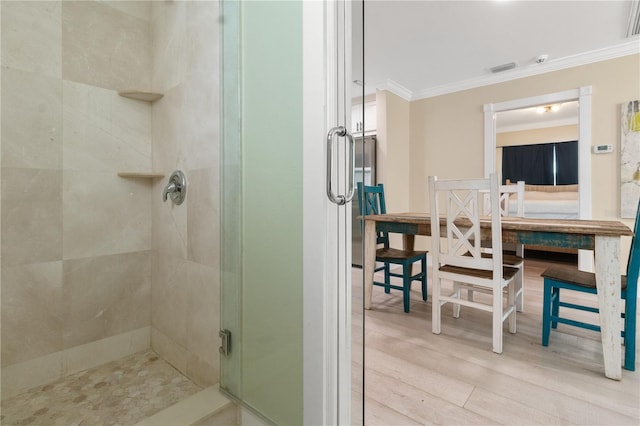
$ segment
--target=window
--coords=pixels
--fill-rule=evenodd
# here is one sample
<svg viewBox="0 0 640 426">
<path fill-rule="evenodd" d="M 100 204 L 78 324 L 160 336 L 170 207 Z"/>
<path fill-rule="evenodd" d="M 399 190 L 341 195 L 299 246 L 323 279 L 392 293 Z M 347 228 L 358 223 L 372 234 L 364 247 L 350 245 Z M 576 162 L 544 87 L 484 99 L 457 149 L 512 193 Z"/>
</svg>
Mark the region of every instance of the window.
<svg viewBox="0 0 640 426">
<path fill-rule="evenodd" d="M 507 179 L 513 182 L 522 180 L 529 184 L 544 185 L 566 185 L 578 183 L 578 141 L 503 147 L 502 164 L 502 174 L 503 184 Z"/>
</svg>

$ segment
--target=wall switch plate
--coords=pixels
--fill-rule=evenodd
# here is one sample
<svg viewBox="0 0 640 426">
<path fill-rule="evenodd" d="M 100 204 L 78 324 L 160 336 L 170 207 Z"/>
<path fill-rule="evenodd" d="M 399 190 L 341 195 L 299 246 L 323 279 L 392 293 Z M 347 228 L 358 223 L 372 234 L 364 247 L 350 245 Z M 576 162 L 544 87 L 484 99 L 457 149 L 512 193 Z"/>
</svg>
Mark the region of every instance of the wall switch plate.
<svg viewBox="0 0 640 426">
<path fill-rule="evenodd" d="M 606 145 L 600 145 L 592 146 L 592 151 L 594 154 L 609 153 L 613 152 L 613 145 L 609 144 L 604 144 Z"/>
</svg>

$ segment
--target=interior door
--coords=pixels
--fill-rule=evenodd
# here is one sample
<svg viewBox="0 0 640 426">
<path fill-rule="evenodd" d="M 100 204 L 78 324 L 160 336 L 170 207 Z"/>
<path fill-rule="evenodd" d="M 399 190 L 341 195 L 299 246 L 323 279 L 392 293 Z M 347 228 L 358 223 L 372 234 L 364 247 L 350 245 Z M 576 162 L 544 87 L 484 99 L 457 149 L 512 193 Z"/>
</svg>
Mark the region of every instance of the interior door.
<svg viewBox="0 0 640 426">
<path fill-rule="evenodd" d="M 258 1 L 222 1 L 222 103 L 223 149 L 221 153 L 222 226 L 221 245 L 221 356 L 220 389 L 241 404 L 244 411 L 268 424 L 351 424 L 351 199 L 354 193 L 353 146 L 349 128 L 351 105 L 351 3 L 347 1 L 306 2 Z"/>
</svg>

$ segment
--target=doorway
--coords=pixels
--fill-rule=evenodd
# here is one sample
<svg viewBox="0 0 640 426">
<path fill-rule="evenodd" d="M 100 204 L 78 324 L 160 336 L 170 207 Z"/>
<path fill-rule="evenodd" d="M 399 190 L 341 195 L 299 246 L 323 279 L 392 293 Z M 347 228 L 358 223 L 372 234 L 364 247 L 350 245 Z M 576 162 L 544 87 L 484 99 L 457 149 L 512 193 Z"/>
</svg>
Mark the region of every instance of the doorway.
<svg viewBox="0 0 640 426">
<path fill-rule="evenodd" d="M 497 103 L 484 104 L 484 172 L 486 177 L 496 170 L 496 115 L 501 112 L 578 100 L 579 108 L 578 151 L 579 219 L 592 219 L 591 176 L 591 96 L 592 90 L 591 86 L 585 86 L 577 89 L 547 94 Z M 593 270 L 593 259 L 590 252 L 582 250 L 578 256 L 578 262 L 580 269 L 589 271 Z"/>
</svg>

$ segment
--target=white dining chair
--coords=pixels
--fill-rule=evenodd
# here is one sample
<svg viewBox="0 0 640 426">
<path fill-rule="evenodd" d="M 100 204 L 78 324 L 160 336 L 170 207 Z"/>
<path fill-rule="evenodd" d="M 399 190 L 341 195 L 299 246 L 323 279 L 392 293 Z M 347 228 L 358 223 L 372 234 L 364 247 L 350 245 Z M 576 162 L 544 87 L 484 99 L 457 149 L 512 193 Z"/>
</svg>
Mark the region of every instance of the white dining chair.
<svg viewBox="0 0 640 426">
<path fill-rule="evenodd" d="M 525 181 L 519 181 L 515 184 L 511 184 L 508 180 L 506 185 L 499 185 L 499 203 L 500 213 L 502 217 L 514 216 L 523 217 L 525 212 L 524 207 Z M 515 278 L 516 300 L 516 308 L 519 313 L 524 311 L 524 244 L 510 244 L 506 246 L 503 243 L 503 264 L 509 266 L 514 267 L 519 269 L 518 273 Z M 490 194 L 489 190 L 483 191 L 483 214 L 489 216 L 491 212 Z M 491 243 L 483 240 L 483 247 L 489 248 L 488 252 L 491 253 Z M 471 289 L 468 294 L 468 298 L 473 300 L 473 293 Z"/>
<path fill-rule="evenodd" d="M 432 331 L 436 334 L 441 334 L 441 320 L 442 306 L 447 303 L 453 303 L 454 318 L 460 315 L 460 306 L 466 306 L 492 313 L 492 345 L 494 353 L 502 353 L 503 349 L 502 340 L 503 324 L 508 318 L 508 328 L 511 333 L 516 333 L 515 286 L 514 282 L 518 269 L 503 265 L 501 219 L 499 203 L 499 187 L 497 177 L 493 174 L 487 179 L 439 180 L 434 176 L 429 177 L 430 216 L 441 220 L 431 220 L 433 277 L 432 318 Z M 490 192 L 491 216 L 490 238 L 494 253 L 490 256 L 483 255 L 481 244 L 483 233 L 480 223 L 481 210 L 485 189 Z M 490 302 L 463 299 L 460 292 L 465 288 L 491 295 Z M 453 291 L 445 293 L 442 285 L 444 280 L 453 282 Z M 446 243 L 441 245 L 441 239 L 434 236 L 440 236 L 446 238 Z M 507 289 L 506 304 L 503 296 L 503 289 Z M 484 229 L 484 235 L 488 234 L 488 230 Z"/>
</svg>

